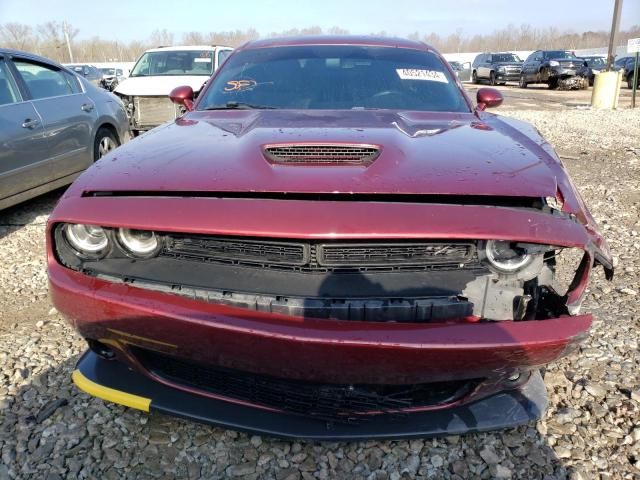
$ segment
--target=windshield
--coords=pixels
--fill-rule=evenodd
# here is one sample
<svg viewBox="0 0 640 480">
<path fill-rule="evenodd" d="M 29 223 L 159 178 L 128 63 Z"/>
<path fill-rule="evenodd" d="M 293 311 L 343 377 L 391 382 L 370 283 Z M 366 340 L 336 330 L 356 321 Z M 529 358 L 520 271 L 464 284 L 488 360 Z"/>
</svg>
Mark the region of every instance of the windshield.
<svg viewBox="0 0 640 480">
<path fill-rule="evenodd" d="M 230 107 L 304 109 L 394 109 L 432 111 L 469 112 L 469 107 L 456 82 L 438 56 L 430 52 L 411 49 L 361 46 L 323 45 L 265 48 L 242 51 L 232 55 L 212 81 L 198 104 L 199 110 Z"/>
<path fill-rule="evenodd" d="M 607 64 L 606 63 L 605 59 L 601 57 L 591 57 L 585 59 L 589 67 L 603 67 Z"/>
<path fill-rule="evenodd" d="M 522 62 L 522 61 L 517 55 L 508 53 L 506 54 L 492 54 L 492 61 L 495 62 Z"/>
<path fill-rule="evenodd" d="M 552 59 L 561 59 L 565 58 L 569 59 L 573 59 L 577 58 L 572 52 L 566 51 L 548 51 L 544 53 L 545 58 Z"/>
<path fill-rule="evenodd" d="M 132 70 L 130 76 L 134 77 L 139 76 L 160 76 L 183 75 L 195 75 L 210 76 L 213 71 L 213 51 L 209 51 L 165 50 L 167 51 L 148 52 L 144 53 Z"/>
</svg>

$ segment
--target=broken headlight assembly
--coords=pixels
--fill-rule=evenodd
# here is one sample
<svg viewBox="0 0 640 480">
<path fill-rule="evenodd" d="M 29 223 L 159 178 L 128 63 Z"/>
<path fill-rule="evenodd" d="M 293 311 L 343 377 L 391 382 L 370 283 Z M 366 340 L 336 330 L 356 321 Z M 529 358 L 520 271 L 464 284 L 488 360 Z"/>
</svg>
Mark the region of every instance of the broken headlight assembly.
<svg viewBox="0 0 640 480">
<path fill-rule="evenodd" d="M 485 245 L 485 253 L 487 261 L 492 267 L 501 272 L 508 273 L 513 273 L 527 266 L 532 261 L 532 256 L 526 247 L 521 244 L 514 242 L 498 240 L 488 240 Z"/>
</svg>

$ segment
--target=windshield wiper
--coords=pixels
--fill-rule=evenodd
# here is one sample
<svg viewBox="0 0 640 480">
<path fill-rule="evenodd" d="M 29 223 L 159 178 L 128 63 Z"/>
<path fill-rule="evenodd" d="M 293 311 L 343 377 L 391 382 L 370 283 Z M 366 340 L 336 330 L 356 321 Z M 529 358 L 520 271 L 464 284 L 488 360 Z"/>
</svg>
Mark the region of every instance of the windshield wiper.
<svg viewBox="0 0 640 480">
<path fill-rule="evenodd" d="M 207 107 L 203 110 L 217 110 L 240 109 L 276 109 L 277 107 L 247 103 L 241 102 L 231 101 L 226 103 L 226 105 L 222 106 L 220 105 Z"/>
</svg>

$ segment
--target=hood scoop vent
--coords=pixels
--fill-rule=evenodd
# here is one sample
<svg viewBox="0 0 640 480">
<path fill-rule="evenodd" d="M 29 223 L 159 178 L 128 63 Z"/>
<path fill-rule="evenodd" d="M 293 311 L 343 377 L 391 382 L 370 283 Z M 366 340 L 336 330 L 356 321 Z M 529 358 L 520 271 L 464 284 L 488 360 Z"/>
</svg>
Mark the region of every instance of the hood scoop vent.
<svg viewBox="0 0 640 480">
<path fill-rule="evenodd" d="M 284 165 L 319 165 L 336 166 L 347 165 L 368 166 L 380 155 L 381 146 L 366 144 L 342 144 L 306 143 L 296 143 L 294 144 L 272 144 L 263 146 L 263 154 L 270 163 Z"/>
</svg>

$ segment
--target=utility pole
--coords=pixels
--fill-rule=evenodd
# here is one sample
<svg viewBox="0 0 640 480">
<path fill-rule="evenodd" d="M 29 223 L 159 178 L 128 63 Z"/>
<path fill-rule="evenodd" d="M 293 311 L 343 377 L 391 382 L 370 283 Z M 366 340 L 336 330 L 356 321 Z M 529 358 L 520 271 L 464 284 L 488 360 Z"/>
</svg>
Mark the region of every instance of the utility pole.
<svg viewBox="0 0 640 480">
<path fill-rule="evenodd" d="M 611 29 L 609 45 L 607 59 L 607 66 L 606 70 L 611 71 L 612 66 L 615 53 L 614 51 L 615 47 L 615 42 L 619 26 L 622 6 L 622 0 L 615 0 L 614 6 L 614 10 Z"/>
<path fill-rule="evenodd" d="M 70 61 L 70 63 L 74 63 L 74 61 L 70 40 L 68 30 L 68 25 L 66 21 L 63 21 L 63 30 L 66 43 L 68 50 Z"/>
</svg>

